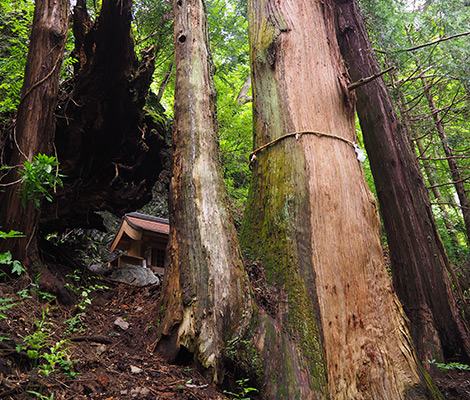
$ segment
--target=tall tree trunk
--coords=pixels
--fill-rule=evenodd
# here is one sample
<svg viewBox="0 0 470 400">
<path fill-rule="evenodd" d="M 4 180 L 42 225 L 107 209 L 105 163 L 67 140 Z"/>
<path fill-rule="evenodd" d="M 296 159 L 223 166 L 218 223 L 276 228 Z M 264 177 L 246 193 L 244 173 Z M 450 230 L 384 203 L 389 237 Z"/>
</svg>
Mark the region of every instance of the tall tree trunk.
<svg viewBox="0 0 470 400">
<path fill-rule="evenodd" d="M 376 187 L 388 240 L 392 265 L 393 283 L 411 323 L 411 333 L 421 361 L 432 359 L 454 358 L 468 360 L 470 348 L 470 342 L 464 322 L 457 309 L 446 270 L 451 267 L 436 227 L 431 208 L 428 191 L 404 130 L 395 112 L 391 97 L 382 78 L 377 79 L 356 89 L 358 100 L 357 109 Z M 377 74 L 380 69 L 373 53 L 365 27 L 361 18 L 356 0 L 336 0 L 338 35 L 343 56 L 349 68 L 349 72 L 353 81 Z"/>
<path fill-rule="evenodd" d="M 59 77 L 68 29 L 69 9 L 69 0 L 36 0 L 31 37 L 25 71 L 22 95 L 18 110 L 16 127 L 13 132 L 13 148 L 9 165 L 20 166 L 26 161 L 31 161 L 39 152 L 51 155 L 55 129 L 55 119 L 54 112 L 56 105 L 59 83 Z M 38 260 L 37 247 L 37 233 L 39 213 L 32 201 L 28 201 L 24 209 L 21 203 L 17 185 L 7 187 L 6 191 L 0 194 L 0 226 L 4 229 L 21 231 L 25 237 L 0 242 L 0 251 L 10 250 L 15 258 L 23 262 L 28 269 Z"/>
<path fill-rule="evenodd" d="M 289 323 L 279 324 L 274 311 L 269 312 L 255 304 L 251 296 L 234 227 L 230 220 L 225 199 L 225 191 L 218 160 L 217 123 L 215 117 L 215 92 L 211 75 L 211 67 L 203 2 L 199 0 L 175 0 L 175 62 L 176 70 L 175 93 L 174 160 L 170 199 L 170 234 L 168 271 L 162 292 L 164 317 L 159 327 L 158 351 L 166 358 L 175 360 L 184 356 L 187 349 L 214 382 L 220 383 L 229 376 L 223 372 L 229 367 L 235 375 L 243 373 L 255 378 L 265 397 L 275 399 L 306 399 L 326 396 L 326 378 L 314 309 L 303 308 L 302 301 L 310 302 L 308 297 L 299 295 L 296 300 L 298 304 Z M 265 308 L 280 309 L 284 308 L 273 301 Z M 284 295 L 282 291 L 272 296 L 280 301 Z M 305 292 L 305 287 L 297 287 L 295 292 Z M 288 328 L 292 335 L 286 334 L 283 330 Z M 273 349 L 283 353 L 281 358 Z M 286 309 L 282 315 L 286 319 Z"/>
<path fill-rule="evenodd" d="M 448 213 L 445 204 L 444 206 L 445 199 L 443 198 L 438 186 L 432 170 L 426 156 L 426 151 L 425 147 L 422 142 L 419 138 L 414 138 L 419 151 L 419 156 L 420 156 L 427 180 L 430 186 L 431 190 L 438 205 L 440 211 L 442 215 L 447 232 L 452 241 L 457 253 L 456 256 L 458 260 L 462 261 L 462 255 L 459 249 L 461 246 L 458 238 L 456 232 L 454 225 L 453 227 L 452 219 Z"/>
<path fill-rule="evenodd" d="M 242 229 L 242 245 L 252 258 L 261 260 L 269 278 L 280 295 L 281 332 L 289 333 L 292 347 L 299 342 L 305 343 L 299 354 L 308 354 L 310 343 L 316 339 L 310 324 L 317 318 L 320 323 L 327 368 L 329 394 L 332 399 L 432 398 L 440 396 L 429 388 L 413 349 L 400 304 L 393 292 L 384 264 L 380 242 L 380 224 L 375 200 L 368 188 L 352 143 L 355 139 L 354 110 L 355 97 L 348 92 L 346 75 L 335 38 L 333 1 L 289 1 L 249 0 L 248 5 L 254 101 L 254 138 L 255 154 L 252 184 Z M 301 398 L 319 398 L 322 394 L 312 388 Z M 279 394 L 270 398 L 295 398 Z"/>
<path fill-rule="evenodd" d="M 162 293 L 165 316 L 160 326 L 160 333 L 163 337 L 157 349 L 169 359 L 184 355 L 183 348 L 194 354 L 196 361 L 202 366 L 213 381 L 221 383 L 224 377 L 223 349 L 228 341 L 234 338 L 237 329 L 244 319 L 244 308 L 250 314 L 248 284 L 235 231 L 225 199 L 226 195 L 218 157 L 218 128 L 216 118 L 216 93 L 211 74 L 212 62 L 210 54 L 205 11 L 203 0 L 174 0 L 175 24 L 175 110 L 173 144 L 174 150 L 173 173 L 170 189 L 170 222 L 169 265 Z"/>
</svg>

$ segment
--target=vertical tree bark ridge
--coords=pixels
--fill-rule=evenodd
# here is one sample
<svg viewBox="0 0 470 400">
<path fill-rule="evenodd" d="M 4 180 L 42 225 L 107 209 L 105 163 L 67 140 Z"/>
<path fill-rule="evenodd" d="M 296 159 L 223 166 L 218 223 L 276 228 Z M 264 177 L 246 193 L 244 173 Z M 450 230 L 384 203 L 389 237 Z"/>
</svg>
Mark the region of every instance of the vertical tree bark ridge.
<svg viewBox="0 0 470 400">
<path fill-rule="evenodd" d="M 39 153 L 51 154 L 55 130 L 55 119 L 54 112 L 56 104 L 59 84 L 59 77 L 68 29 L 69 9 L 69 0 L 37 0 L 35 6 L 31 37 L 26 64 L 22 93 L 22 97 L 18 110 L 16 128 L 13 132 L 12 145 L 12 153 L 8 164 L 16 166 L 21 165 L 26 161 L 31 161 Z M 14 258 L 21 260 L 28 269 L 38 260 L 36 237 L 39 213 L 32 201 L 28 202 L 25 210 L 22 206 L 18 188 L 15 184 L 7 188 L 6 192 L 0 193 L 0 202 L 2 206 L 0 213 L 0 226 L 6 230 L 14 229 L 23 233 L 25 237 L 0 242 L 0 252 L 10 250 Z"/>
<path fill-rule="evenodd" d="M 218 159 L 218 128 L 216 118 L 216 93 L 211 74 L 212 69 L 204 4 L 203 0 L 174 0 L 175 22 L 175 64 L 176 68 L 174 133 L 173 138 L 174 155 L 173 174 L 170 190 L 170 218 L 169 269 L 163 291 L 165 316 L 159 330 L 168 339 L 160 342 L 159 349 L 166 352 L 173 350 L 174 356 L 182 346 L 194 354 L 196 359 L 208 372 L 213 381 L 220 383 L 224 378 L 223 349 L 227 341 L 233 338 L 235 332 L 244 319 L 243 311 L 249 314 L 249 297 L 247 279 L 244 271 L 241 253 L 225 199 L 226 195 Z"/>
<path fill-rule="evenodd" d="M 311 343 L 315 331 L 310 324 L 318 319 L 321 329 L 327 368 L 329 396 L 334 399 L 433 398 L 438 396 L 428 384 L 413 351 L 402 310 L 394 294 L 384 264 L 380 242 L 380 224 L 375 201 L 367 186 L 361 167 L 352 148 L 338 139 L 305 135 L 297 141 L 293 138 L 282 141 L 259 154 L 253 173 L 253 179 L 242 230 L 242 244 L 252 257 L 261 260 L 274 284 L 283 295 L 282 310 L 282 328 L 289 332 L 292 341 L 301 338 Z M 254 148 L 258 147 L 288 132 L 311 130 L 340 135 L 350 141 L 355 140 L 354 113 L 354 96 L 350 96 L 335 36 L 335 19 L 331 2 L 249 0 L 248 5 L 250 32 L 250 47 L 253 78 L 255 137 Z M 305 398 L 322 398 L 322 393 L 311 387 Z M 309 365 L 309 372 L 318 377 L 323 372 Z"/>
<path fill-rule="evenodd" d="M 81 69 L 86 63 L 87 59 L 87 55 L 85 51 L 85 44 L 86 36 L 89 31 L 93 25 L 88 13 L 86 4 L 86 0 L 78 0 L 73 10 L 73 32 L 75 40 L 75 44 L 74 49 L 72 52 L 72 56 L 76 59 L 74 66 L 74 71 L 75 75 L 79 73 Z"/>
<path fill-rule="evenodd" d="M 415 141 L 419 151 L 419 156 L 420 156 L 427 181 L 435 198 L 443 218 L 443 221 L 449 236 L 453 242 L 453 246 L 457 249 L 461 247 L 456 231 L 455 227 L 453 225 L 452 220 L 447 210 L 448 206 L 444 205 L 445 201 L 440 191 L 434 176 L 434 173 L 431 168 L 428 160 L 426 160 L 426 150 L 421 139 L 414 137 Z M 461 251 L 458 251 L 456 255 L 458 261 L 463 262 L 463 255 Z"/>
<path fill-rule="evenodd" d="M 317 321 L 318 303 L 315 293 L 315 273 L 309 267 L 299 268 L 304 263 L 310 264 L 308 258 L 311 253 L 311 228 L 304 223 L 308 219 L 309 197 L 301 189 L 307 180 L 305 157 L 292 142 L 294 138 L 283 141 L 259 153 L 251 186 L 242 226 L 242 246 L 253 260 L 260 259 L 279 297 L 279 306 L 273 322 L 266 318 L 266 324 L 260 331 L 266 331 L 264 343 L 260 343 L 261 358 L 266 359 L 264 377 L 266 398 L 288 399 L 328 398 L 326 366 L 321 342 L 320 327 Z M 290 107 L 276 81 L 270 79 L 279 49 L 277 39 L 283 30 L 290 29 L 284 20 L 286 13 L 274 2 L 249 2 L 250 55 L 252 64 L 254 104 L 254 145 L 255 149 L 293 130 L 292 125 L 281 121 L 291 118 L 286 108 Z M 278 348 L 282 358 L 272 353 L 272 348 Z M 265 176 L 266 181 L 259 185 L 260 176 Z M 285 147 L 293 153 L 284 152 Z"/>
<path fill-rule="evenodd" d="M 389 245 L 392 264 L 393 283 L 406 312 L 411 321 L 411 333 L 421 361 L 446 357 L 468 360 L 469 340 L 466 328 L 455 303 L 446 269 L 451 268 L 433 218 L 428 191 L 404 131 L 399 121 L 383 79 L 380 78 L 356 89 L 358 100 L 357 109 L 376 186 Z M 372 75 L 380 69 L 374 55 L 355 0 L 336 0 L 338 16 L 338 36 L 343 56 L 348 65 L 352 80 Z"/>
</svg>

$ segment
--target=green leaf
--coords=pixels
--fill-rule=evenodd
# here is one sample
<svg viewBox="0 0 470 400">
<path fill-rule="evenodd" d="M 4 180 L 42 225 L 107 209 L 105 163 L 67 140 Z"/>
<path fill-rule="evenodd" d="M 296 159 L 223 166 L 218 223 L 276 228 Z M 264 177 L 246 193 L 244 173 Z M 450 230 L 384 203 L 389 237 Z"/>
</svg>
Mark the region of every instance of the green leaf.
<svg viewBox="0 0 470 400">
<path fill-rule="evenodd" d="M 26 235 L 24 235 L 20 232 L 12 230 L 8 231 L 10 232 L 6 232 L 0 231 L 0 238 L 6 239 L 7 238 L 23 237 Z"/>
<path fill-rule="evenodd" d="M 16 273 L 19 276 L 26 271 L 22 265 L 18 260 L 14 260 L 13 262 L 12 273 Z"/>
<path fill-rule="evenodd" d="M 39 352 L 36 350 L 27 350 L 27 354 L 30 359 L 38 359 L 39 355 Z"/>
<path fill-rule="evenodd" d="M 4 264 L 9 265 L 12 263 L 12 256 L 10 252 L 8 251 L 4 253 L 0 253 L 0 264 Z"/>
<path fill-rule="evenodd" d="M 45 197 L 47 201 L 52 201 L 53 197 L 49 192 L 49 188 L 53 188 L 58 185 L 62 186 L 63 184 L 60 176 L 55 169 L 58 165 L 58 163 L 54 157 L 43 154 L 37 154 L 34 158 L 32 163 L 28 161 L 24 162 L 24 168 L 18 171 L 21 178 L 22 187 L 21 190 L 23 207 L 25 207 L 27 202 L 32 200 L 36 208 L 39 208 L 41 203 L 41 199 Z"/>
</svg>

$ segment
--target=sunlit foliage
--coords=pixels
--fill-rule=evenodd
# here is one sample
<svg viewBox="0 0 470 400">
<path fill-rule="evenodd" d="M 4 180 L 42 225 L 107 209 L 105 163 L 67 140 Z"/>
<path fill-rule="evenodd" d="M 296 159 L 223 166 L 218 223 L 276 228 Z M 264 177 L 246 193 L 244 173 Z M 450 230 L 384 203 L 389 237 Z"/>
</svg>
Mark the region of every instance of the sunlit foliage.
<svg viewBox="0 0 470 400">
<path fill-rule="evenodd" d="M 361 0 L 362 10 L 365 16 L 370 35 L 376 49 L 378 58 L 384 69 L 392 65 L 398 69 L 386 76 L 400 116 L 407 127 L 423 169 L 423 174 L 429 186 L 436 188 L 430 192 L 437 224 L 448 253 L 453 262 L 462 261 L 468 251 L 467 235 L 462 218 L 462 211 L 448 163 L 448 158 L 443 149 L 443 145 L 450 145 L 465 186 L 467 197 L 470 190 L 470 163 L 469 159 L 470 137 L 469 115 L 470 111 L 470 36 L 464 36 L 414 49 L 414 47 L 470 31 L 469 3 L 462 0 L 450 0 L 407 1 L 389 0 L 381 2 Z M 447 136 L 443 139 L 436 127 L 439 122 Z M 430 104 L 425 92 L 430 93 L 435 105 Z"/>
<path fill-rule="evenodd" d="M 34 3 L 31 1 L 18 0 L 8 1 L 1 0 L 0 3 L 0 126 L 4 125 L 11 113 L 15 111 L 19 103 L 25 65 L 29 42 L 29 38 L 33 16 L 34 8 Z"/>
</svg>

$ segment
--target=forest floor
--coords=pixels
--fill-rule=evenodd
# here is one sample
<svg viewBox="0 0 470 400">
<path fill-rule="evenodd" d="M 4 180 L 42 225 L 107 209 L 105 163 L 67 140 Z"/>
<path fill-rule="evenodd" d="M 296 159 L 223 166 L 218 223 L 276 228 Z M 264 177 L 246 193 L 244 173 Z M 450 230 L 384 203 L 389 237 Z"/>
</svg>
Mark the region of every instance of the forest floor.
<svg viewBox="0 0 470 400">
<path fill-rule="evenodd" d="M 150 339 L 155 328 L 152 318 L 161 288 L 154 286 L 140 287 L 104 280 L 89 280 L 87 286 L 76 286 L 84 311 L 78 307 L 66 307 L 42 298 L 43 294 L 30 282 L 28 291 L 17 293 L 25 288 L 25 278 L 20 280 L 0 285 L 0 298 L 13 300 L 0 303 L 0 336 L 8 338 L 0 341 L 0 399 L 133 399 L 180 399 L 189 400 L 230 399 L 227 395 L 215 390 L 192 365 L 173 365 L 166 363 L 152 352 Z M 23 347 L 19 352 L 14 348 L 19 345 Z M 56 344 L 64 340 L 63 344 L 56 348 Z M 96 289 L 91 291 L 87 287 Z"/>
<path fill-rule="evenodd" d="M 70 307 L 58 305 L 54 299 L 47 299 L 47 295 L 38 290 L 37 285 L 24 277 L 0 286 L 0 319 L 0 399 L 129 399 L 145 399 L 218 400 L 234 398 L 214 389 L 192 365 L 170 365 L 153 353 L 151 340 L 155 331 L 155 313 L 161 289 L 157 286 L 139 287 L 107 280 L 86 279 L 86 286 L 78 276 L 72 274 L 75 290 L 80 300 L 78 306 Z M 470 400 L 470 371 L 436 369 L 433 373 L 434 380 L 446 398 L 452 400 Z"/>
</svg>

